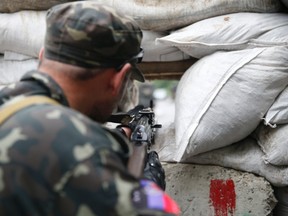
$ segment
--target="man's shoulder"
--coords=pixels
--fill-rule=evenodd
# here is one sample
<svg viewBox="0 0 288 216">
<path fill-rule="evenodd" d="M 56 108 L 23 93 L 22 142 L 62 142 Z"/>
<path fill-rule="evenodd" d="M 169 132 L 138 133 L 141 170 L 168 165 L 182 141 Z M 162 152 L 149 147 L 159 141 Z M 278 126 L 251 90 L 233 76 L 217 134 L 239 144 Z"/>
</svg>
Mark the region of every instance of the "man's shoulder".
<svg viewBox="0 0 288 216">
<path fill-rule="evenodd" d="M 19 121 L 19 125 L 27 126 L 27 124 L 36 125 L 41 125 L 46 127 L 51 130 L 54 128 L 63 129 L 63 133 L 70 131 L 78 131 L 79 135 L 86 136 L 91 129 L 95 133 L 107 133 L 107 132 L 100 123 L 97 123 L 81 113 L 75 110 L 65 106 L 54 104 L 39 104 L 37 105 L 33 105 L 29 107 L 25 108 L 17 113 L 13 117 L 15 121 Z"/>
<path fill-rule="evenodd" d="M 0 131 L 4 132 L 4 131 L 8 132 L 10 128 L 10 130 L 14 128 L 18 128 L 29 137 L 33 137 L 34 133 L 42 134 L 42 140 L 45 139 L 45 136 L 55 136 L 55 139 L 60 139 L 61 141 L 61 136 L 66 136 L 66 140 L 74 141 L 70 139 L 76 138 L 79 140 L 92 140 L 107 139 L 107 135 L 108 131 L 104 129 L 102 125 L 92 120 L 80 113 L 68 107 L 59 104 L 41 103 L 39 104 L 34 104 L 30 106 L 24 107 L 16 112 L 3 122 L 0 128 Z M 1 115 L 1 109 L 0 112 Z"/>
<path fill-rule="evenodd" d="M 6 142 L 8 137 L 14 137 L 10 140 L 9 149 L 15 152 L 25 152 L 24 157 L 34 155 L 37 148 L 37 156 L 40 158 L 51 156 L 58 158 L 62 164 L 67 164 L 67 168 L 71 164 L 80 162 L 77 155 L 79 151 L 89 152 L 92 154 L 96 154 L 100 148 L 111 149 L 116 141 L 112 138 L 108 131 L 104 129 L 102 125 L 93 121 L 81 114 L 67 107 L 48 104 L 41 104 L 28 107 L 16 113 L 12 116 L 0 126 L 0 144 Z M 18 157 L 15 153 L 12 157 Z"/>
</svg>

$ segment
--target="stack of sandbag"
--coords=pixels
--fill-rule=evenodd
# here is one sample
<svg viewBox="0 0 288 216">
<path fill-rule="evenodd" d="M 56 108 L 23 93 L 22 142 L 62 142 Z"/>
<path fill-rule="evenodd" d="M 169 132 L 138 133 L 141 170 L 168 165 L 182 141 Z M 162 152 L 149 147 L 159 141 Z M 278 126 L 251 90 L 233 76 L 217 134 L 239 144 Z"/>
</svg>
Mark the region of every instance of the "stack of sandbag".
<svg viewBox="0 0 288 216">
<path fill-rule="evenodd" d="M 288 92 L 288 13 L 258 13 L 242 12 L 218 16 L 203 20 L 177 30 L 164 37 L 157 39 L 157 43 L 178 47 L 184 52 L 193 57 L 200 59 L 185 72 L 178 85 L 175 106 L 175 145 L 172 149 L 173 154 L 167 153 L 169 149 L 164 150 L 165 161 L 187 162 L 206 164 L 213 164 L 245 171 L 252 172 L 265 177 L 273 186 L 288 186 L 288 163 L 287 159 L 288 147 L 286 136 L 288 128 L 288 108 L 287 104 Z"/>
<path fill-rule="evenodd" d="M 142 45 L 145 51 L 143 62 L 156 62 L 179 61 L 191 58 L 191 56 L 174 46 L 167 46 L 159 44 L 155 47 L 155 39 L 166 36 L 167 32 L 198 21 L 219 15 L 224 14 L 243 11 L 256 12 L 277 12 L 281 10 L 283 5 L 281 4 L 280 0 L 271 2 L 270 0 L 246 0 L 240 2 L 236 0 L 215 0 L 203 3 L 198 1 L 187 1 L 179 0 L 171 2 L 167 0 L 155 1 L 149 1 L 127 0 L 122 1 L 100 0 L 92 0 L 97 3 L 110 5 L 117 10 L 130 16 L 136 21 L 143 30 L 144 37 Z M 40 49 L 43 44 L 45 31 L 45 17 L 47 9 L 54 5 L 70 1 L 68 0 L 49 0 L 44 2 L 37 0 L 26 0 L 22 1 L 16 0 L 5 0 L 0 2 L 0 55 L 0 64 L 3 65 L 19 65 L 24 69 L 33 67 L 37 61 L 38 54 Z M 19 59 L 4 58 L 5 52 L 14 52 L 18 54 L 26 55 L 33 58 L 28 60 L 19 61 Z M 5 75 L 15 73 L 7 70 L 7 66 L 3 66 L 0 72 L 0 84 L 6 84 L 1 77 Z M 24 67 L 21 65 L 28 65 Z"/>
<path fill-rule="evenodd" d="M 37 68 L 38 60 L 38 54 L 43 42 L 45 27 L 45 11 L 52 6 L 62 3 L 68 2 L 73 0 L 49 0 L 45 1 L 33 0 L 1 0 L 0 3 L 0 87 L 2 87 L 18 80 L 26 71 Z"/>
<path fill-rule="evenodd" d="M 260 124 L 253 134 L 253 135 L 257 140 L 261 148 L 265 154 L 263 158 L 265 162 L 270 164 L 282 166 L 282 165 L 287 166 L 288 162 L 287 154 L 288 154 L 287 140 L 288 128 L 288 107 L 287 103 L 288 97 L 288 87 L 286 87 L 276 99 L 264 117 L 264 124 Z"/>
<path fill-rule="evenodd" d="M 24 10 L 12 13 L 0 13 L 0 85 L 5 85 L 17 81 L 19 77 L 15 75 L 22 75 L 24 72 L 37 66 L 39 51 L 43 45 L 45 34 L 46 22 L 45 24 L 46 11 L 27 10 Z M 175 47 L 170 47 L 163 45 L 155 46 L 155 39 L 161 37 L 165 36 L 164 32 L 149 31 L 143 30 L 143 34 L 142 47 L 144 48 L 145 52 L 143 59 L 144 62 L 179 61 L 190 58 L 191 57 L 182 51 Z M 18 58 L 20 54 L 22 58 Z"/>
<path fill-rule="evenodd" d="M 8 1 L 1 1 L 0 6 L 0 34 L 0 88 L 19 80 L 21 76 L 29 70 L 36 69 L 38 64 L 38 55 L 44 41 L 46 24 L 45 19 L 47 10 L 50 6 L 69 1 L 39 1 L 34 0 L 20 2 L 19 1 Z M 168 47 L 163 45 L 155 47 L 154 43 L 155 39 L 166 35 L 161 32 L 152 32 L 143 30 L 143 37 L 142 46 L 145 50 L 145 54 L 142 61 L 176 61 L 190 58 L 187 54 L 174 47 Z M 135 83 L 129 83 L 127 94 L 119 104 L 119 109 L 122 111 L 128 111 L 137 105 L 138 101 L 138 90 Z"/>
<path fill-rule="evenodd" d="M 112 6 L 117 10 L 134 18 L 142 29 L 152 31 L 168 31 L 186 26 L 201 20 L 220 15 L 239 12 L 279 12 L 283 7 L 280 0 L 270 1 L 272 0 L 216 0 L 204 1 L 192 0 L 188 1 L 184 0 L 173 0 L 175 1 L 167 0 L 148 1 L 130 0 L 117 1 L 111 0 L 92 0 L 98 3 L 105 4 Z"/>
<path fill-rule="evenodd" d="M 15 13 L 0 13 L 0 53 L 2 54 L 0 57 L 0 85 L 8 84 L 17 81 L 22 74 L 28 70 L 34 69 L 37 67 L 38 59 L 38 54 L 41 47 L 43 43 L 45 23 L 45 11 L 20 11 Z"/>
<path fill-rule="evenodd" d="M 190 157 L 184 163 L 189 163 L 207 165 L 215 165 L 228 168 L 232 168 L 236 170 L 253 173 L 260 176 L 265 178 L 271 185 L 278 187 L 283 187 L 287 186 L 288 178 L 288 169 L 284 167 L 274 165 L 265 163 L 262 159 L 264 155 L 263 151 L 259 147 L 257 142 L 252 136 L 248 136 L 240 141 L 222 148 L 220 148 Z M 158 146 L 154 146 L 153 148 L 158 151 L 161 161 L 166 162 L 171 162 L 174 155 L 177 150 L 177 146 L 175 144 L 175 126 L 173 122 L 170 126 L 158 131 L 156 142 Z"/>
</svg>

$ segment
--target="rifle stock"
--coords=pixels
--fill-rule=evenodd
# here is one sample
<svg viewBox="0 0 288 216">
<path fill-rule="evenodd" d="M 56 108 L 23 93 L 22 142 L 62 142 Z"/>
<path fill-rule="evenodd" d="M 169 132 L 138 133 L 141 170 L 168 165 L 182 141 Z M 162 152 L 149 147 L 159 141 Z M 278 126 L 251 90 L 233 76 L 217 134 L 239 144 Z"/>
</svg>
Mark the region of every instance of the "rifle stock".
<svg viewBox="0 0 288 216">
<path fill-rule="evenodd" d="M 146 144 L 142 144 L 140 145 L 134 145 L 133 148 L 133 152 L 128 162 L 128 169 L 132 175 L 133 175 L 137 178 L 138 178 L 142 177 L 146 159 L 147 153 L 147 146 Z"/>
</svg>

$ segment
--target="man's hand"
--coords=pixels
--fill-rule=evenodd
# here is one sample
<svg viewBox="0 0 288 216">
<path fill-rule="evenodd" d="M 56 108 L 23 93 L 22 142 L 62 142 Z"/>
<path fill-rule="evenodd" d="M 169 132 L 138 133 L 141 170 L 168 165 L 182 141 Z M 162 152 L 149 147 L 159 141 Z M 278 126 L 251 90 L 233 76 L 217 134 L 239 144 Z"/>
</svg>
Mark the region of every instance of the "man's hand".
<svg viewBox="0 0 288 216">
<path fill-rule="evenodd" d="M 137 124 L 137 121 L 130 121 L 133 119 L 129 119 L 127 122 L 127 119 L 124 118 L 123 122 L 121 122 L 121 124 L 116 127 L 117 130 L 124 135 L 130 139 L 130 137 Z M 145 107 L 142 105 L 137 105 L 137 106 L 127 112 L 128 115 L 132 117 L 133 115 L 133 117 L 137 115 L 138 115 L 139 111 L 143 109 Z"/>
<path fill-rule="evenodd" d="M 118 131 L 123 135 L 129 139 L 130 139 L 132 131 L 131 131 L 130 127 L 129 127 L 125 125 L 118 125 L 116 128 L 117 132 Z"/>
<path fill-rule="evenodd" d="M 155 151 L 152 151 L 147 154 L 146 166 L 145 164 L 145 166 L 143 176 L 144 174 L 144 178 L 151 180 L 157 184 L 158 186 L 164 190 L 165 190 L 166 186 L 165 176 L 165 172 L 160 162 L 158 155 Z"/>
</svg>

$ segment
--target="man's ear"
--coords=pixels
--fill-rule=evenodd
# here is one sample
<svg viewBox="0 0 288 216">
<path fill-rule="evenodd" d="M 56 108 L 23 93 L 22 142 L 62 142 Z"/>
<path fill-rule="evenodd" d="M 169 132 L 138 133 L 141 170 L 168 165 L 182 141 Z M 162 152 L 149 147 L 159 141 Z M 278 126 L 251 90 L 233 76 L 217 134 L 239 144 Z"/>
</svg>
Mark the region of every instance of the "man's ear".
<svg viewBox="0 0 288 216">
<path fill-rule="evenodd" d="M 132 64 L 126 63 L 121 69 L 120 71 L 116 72 L 114 70 L 113 78 L 111 80 L 111 87 L 113 88 L 114 92 L 114 93 L 118 94 L 121 89 L 122 85 L 125 80 L 126 74 L 130 71 L 132 66 L 130 65 Z"/>
<path fill-rule="evenodd" d="M 39 52 L 38 56 L 39 60 L 42 60 L 44 56 L 44 47 L 42 47 Z"/>
</svg>

